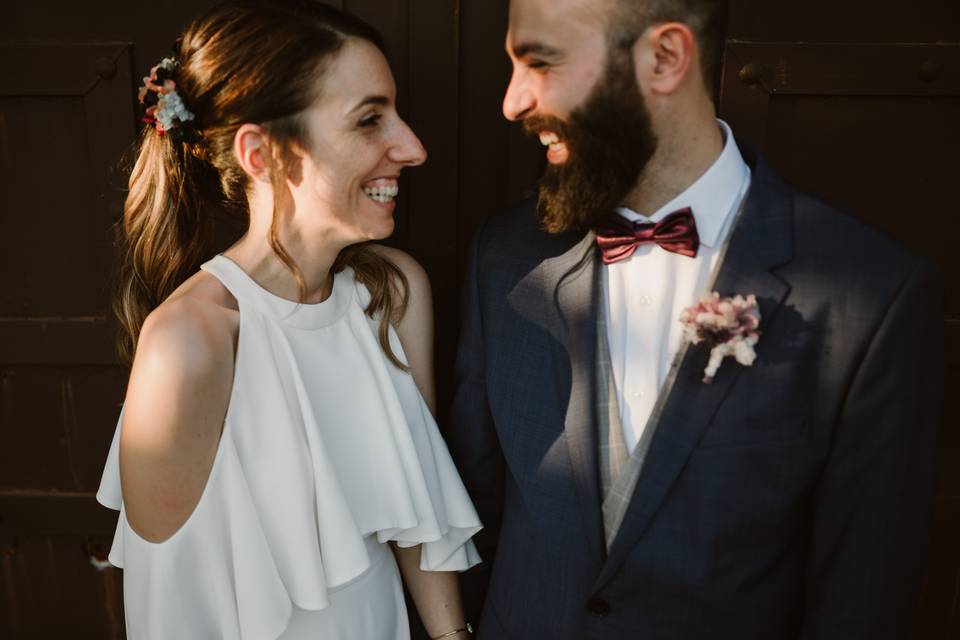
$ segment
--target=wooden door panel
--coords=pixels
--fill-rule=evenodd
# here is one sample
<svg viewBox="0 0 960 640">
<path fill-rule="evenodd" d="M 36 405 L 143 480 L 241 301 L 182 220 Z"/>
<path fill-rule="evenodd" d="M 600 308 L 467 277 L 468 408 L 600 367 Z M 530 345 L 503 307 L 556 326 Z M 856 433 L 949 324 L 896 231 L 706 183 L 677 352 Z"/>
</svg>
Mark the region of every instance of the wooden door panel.
<svg viewBox="0 0 960 640">
<path fill-rule="evenodd" d="M 960 620 L 956 613 L 956 600 L 960 583 L 957 578 L 956 566 L 960 566 L 960 549 L 956 543 L 956 539 L 943 539 L 935 535 L 931 542 L 930 556 L 933 560 L 929 563 L 925 581 L 923 607 L 917 618 L 917 623 L 912 637 L 921 640 L 954 640 L 960 636 Z"/>
<path fill-rule="evenodd" d="M 481 220 L 507 204 L 504 187 L 507 179 L 509 157 L 506 152 L 507 122 L 501 115 L 500 106 L 510 73 L 509 61 L 504 50 L 504 35 L 507 29 L 507 13 L 503 2 L 488 6 L 484 3 L 466 2 L 460 8 L 461 35 L 459 45 L 460 72 L 459 137 L 459 162 L 457 216 L 457 272 L 462 274 L 466 267 L 467 249 L 471 244 L 476 226 Z"/>
<path fill-rule="evenodd" d="M 460 5 L 460 102 L 459 139 L 460 159 L 456 273 L 464 273 L 469 248 L 477 225 L 483 218 L 518 202 L 535 192 L 537 182 L 546 163 L 543 147 L 536 138 L 525 135 L 519 123 L 509 123 L 502 114 L 502 101 L 511 76 L 511 65 L 504 48 L 508 19 L 506 2 L 488 3 L 465 2 Z"/>
<path fill-rule="evenodd" d="M 955 151 L 960 145 L 960 128 L 943 126 L 960 118 L 960 45 L 807 45 L 733 42 L 728 46 L 721 109 L 740 137 L 760 147 L 771 164 L 793 183 L 846 209 L 947 270 L 951 265 L 950 231 L 959 231 L 950 194 L 954 188 L 956 172 Z M 948 317 L 960 317 L 960 282 L 949 282 Z M 942 225 L 939 233 L 931 233 L 930 223 Z"/>
<path fill-rule="evenodd" d="M 944 272 L 947 290 L 945 316 L 948 395 L 938 451 L 940 473 L 923 603 L 917 617 L 916 638 L 953 638 L 958 630 L 956 590 L 960 582 L 960 435 L 960 398 L 950 391 L 960 388 L 960 281 L 955 276 L 952 246 L 960 228 L 956 216 L 956 149 L 960 147 L 960 128 L 948 124 L 960 121 L 960 44 L 811 44 L 729 41 L 726 46 L 720 107 L 721 115 L 730 122 L 739 139 L 760 149 L 768 160 L 788 181 L 837 205 L 937 263 Z"/>
<path fill-rule="evenodd" d="M 35 488 L 91 491 L 95 486 L 95 469 L 103 460 L 103 442 L 112 431 L 114 418 L 102 419 L 117 407 L 118 373 L 102 366 L 116 363 L 106 319 L 110 257 L 110 228 L 119 209 L 121 192 L 108 188 L 109 169 L 117 164 L 132 137 L 134 123 L 129 45 L 121 43 L 70 45 L 0 45 L 0 110 L 4 121 L 3 156 L 13 169 L 0 176 L 6 234 L 0 235 L 0 272 L 10 274 L 0 295 L 0 367 L 4 423 L 0 427 L 0 437 L 6 445 L 1 452 L 0 490 Z M 19 62 L 26 58 L 36 61 L 29 74 Z M 37 131 L 46 132 L 40 142 Z M 83 365 L 102 365 L 86 370 Z"/>
<path fill-rule="evenodd" d="M 81 97 L 45 98 L 3 96 L 0 103 L 8 129 L 7 141 L 16 152 L 10 168 L 0 179 L 0 189 L 4 194 L 4 232 L 0 237 L 0 269 L 22 276 L 7 283 L 0 295 L 0 313 L 5 317 L 61 317 L 69 315 L 96 315 L 102 306 L 102 273 L 96 278 L 91 277 L 97 221 L 95 215 L 96 192 L 91 188 L 94 183 L 85 132 L 85 109 Z M 39 145 L 35 133 L 41 126 L 51 135 Z M 21 247 L 32 247 L 31 251 L 22 251 Z"/>
<path fill-rule="evenodd" d="M 43 365 L 54 363 L 61 365 L 108 365 L 117 363 L 115 337 L 105 318 L 106 308 L 102 307 L 97 315 L 81 317 L 24 317 L 0 318 L 0 365 Z"/>
<path fill-rule="evenodd" d="M 960 146 L 960 127 L 944 127 L 942 123 L 960 120 L 960 97 L 937 98 L 904 96 L 870 97 L 828 95 L 815 97 L 787 96 L 771 101 L 767 118 L 766 157 L 795 183 L 863 219 L 915 252 L 931 258 L 942 268 L 949 268 L 954 249 L 954 237 L 949 231 L 959 229 L 946 196 L 955 188 L 957 170 L 950 158 Z M 949 282 L 948 310 L 951 316 L 960 316 L 960 282 Z"/>
<path fill-rule="evenodd" d="M 0 343 L 7 356 L 0 364 L 21 361 L 61 362 L 60 357 L 45 346 L 49 333 L 62 349 L 62 358 L 76 362 L 78 350 L 69 344 L 104 343 L 110 260 L 110 228 L 120 211 L 122 193 L 108 186 L 111 167 L 116 167 L 132 136 L 134 121 L 129 45 L 122 43 L 73 45 L 18 44 L 0 46 L 0 110 L 3 126 L 1 158 L 10 169 L 0 175 L 5 233 L 0 236 L 0 272 L 16 275 L 5 280 L 0 296 Z"/>
<path fill-rule="evenodd" d="M 407 105 L 405 116 L 429 155 L 425 164 L 411 170 L 405 187 L 409 193 L 409 218 L 400 221 L 401 245 L 419 260 L 430 276 L 436 317 L 435 334 L 436 389 L 438 401 L 438 416 L 444 416 L 453 393 L 451 376 L 458 326 L 446 320 L 456 317 L 460 281 L 454 267 L 457 246 L 458 207 L 459 142 L 455 133 L 460 125 L 457 111 L 459 102 L 458 24 L 457 5 L 446 0 L 411 0 L 409 10 L 409 59 L 407 93 L 400 97 L 400 106 Z"/>
<path fill-rule="evenodd" d="M 728 33 L 731 38 L 788 42 L 950 42 L 960 41 L 960 4 L 949 0 L 915 0 L 908 4 L 898 0 L 767 0 L 731 0 Z"/>
<path fill-rule="evenodd" d="M 117 639 L 124 637 L 121 572 L 113 568 L 98 570 L 90 561 L 89 555 L 95 547 L 100 554 L 110 540 L 104 537 L 39 536 L 35 535 L 11 537 L 0 535 L 0 581 L 4 597 L 0 602 L 0 637 L 16 640 L 30 640 L 42 638 Z"/>
<path fill-rule="evenodd" d="M 91 553 L 103 559 L 117 516 L 94 501 L 122 395 L 125 373 L 118 367 L 107 319 L 112 226 L 120 211 L 122 192 L 111 178 L 135 132 L 130 47 L 127 43 L 79 44 L 0 44 L 0 179 L 4 233 L 0 235 L 0 273 L 6 274 L 0 294 L 0 564 L 3 597 L 0 601 L 0 638 L 86 637 L 122 637 L 123 630 L 121 573 L 115 569 L 99 570 L 90 560 Z"/>
<path fill-rule="evenodd" d="M 0 415 L 3 421 L 0 431 L 0 491 L 76 491 L 95 492 L 99 484 L 106 452 L 111 440 L 121 401 L 126 374 L 118 367 L 89 366 L 65 368 L 61 366 L 9 367 L 0 371 Z"/>
</svg>

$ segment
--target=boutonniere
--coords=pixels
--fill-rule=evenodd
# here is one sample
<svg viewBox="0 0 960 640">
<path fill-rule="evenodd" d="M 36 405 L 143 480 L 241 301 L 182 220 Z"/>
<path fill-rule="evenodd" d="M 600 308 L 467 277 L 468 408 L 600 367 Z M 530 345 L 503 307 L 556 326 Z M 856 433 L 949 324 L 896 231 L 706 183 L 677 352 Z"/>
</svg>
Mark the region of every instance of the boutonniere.
<svg viewBox="0 0 960 640">
<path fill-rule="evenodd" d="M 704 372 L 703 382 L 708 384 L 712 382 L 720 365 L 725 357 L 733 356 L 740 365 L 751 366 L 757 357 L 754 348 L 760 337 L 759 326 L 761 318 L 755 295 L 728 297 L 722 297 L 716 292 L 700 296 L 699 302 L 683 311 L 680 318 L 684 331 L 684 340 L 696 345 L 704 342 L 711 347 L 709 362 Z"/>
</svg>

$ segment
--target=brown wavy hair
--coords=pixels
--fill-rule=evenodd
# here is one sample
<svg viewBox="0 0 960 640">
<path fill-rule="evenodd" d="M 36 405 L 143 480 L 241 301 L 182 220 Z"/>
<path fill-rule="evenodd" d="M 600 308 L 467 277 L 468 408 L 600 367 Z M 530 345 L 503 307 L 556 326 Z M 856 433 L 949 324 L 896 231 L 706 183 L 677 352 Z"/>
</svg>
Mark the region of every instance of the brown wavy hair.
<svg viewBox="0 0 960 640">
<path fill-rule="evenodd" d="M 214 212 L 223 208 L 246 215 L 249 180 L 232 151 L 235 134 L 244 122 L 262 125 L 272 148 L 271 176 L 274 187 L 274 214 L 269 236 L 270 247 L 299 283 L 301 302 L 305 299 L 305 281 L 301 271 L 279 241 L 278 228 L 288 169 L 294 168 L 293 148 L 310 149 L 306 127 L 301 114 L 318 99 L 317 80 L 350 37 L 366 40 L 385 52 L 382 38 L 370 25 L 329 5 L 309 0 L 261 2 L 226 2 L 211 9 L 188 26 L 173 51 L 180 65 L 176 78 L 178 92 L 196 117 L 181 133 L 162 136 L 149 125 L 141 133 L 118 234 L 121 252 L 113 308 L 122 329 L 117 346 L 124 363 L 131 363 L 145 317 L 213 255 Z M 379 343 L 395 366 L 406 368 L 389 347 L 389 326 L 403 316 L 409 294 L 408 282 L 398 267 L 363 243 L 344 248 L 333 267 L 335 272 L 349 265 L 372 294 L 366 314 L 380 317 Z"/>
</svg>

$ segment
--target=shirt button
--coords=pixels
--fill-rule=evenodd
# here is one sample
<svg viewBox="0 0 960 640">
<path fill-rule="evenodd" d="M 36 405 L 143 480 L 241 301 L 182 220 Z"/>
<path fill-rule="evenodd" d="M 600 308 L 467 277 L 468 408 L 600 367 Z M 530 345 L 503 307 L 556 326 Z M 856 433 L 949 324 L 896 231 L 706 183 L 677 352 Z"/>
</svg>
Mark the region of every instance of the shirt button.
<svg viewBox="0 0 960 640">
<path fill-rule="evenodd" d="M 632 392 L 632 396 L 636 398 L 639 398 L 643 396 L 643 393 L 639 390 L 635 390 Z"/>
<path fill-rule="evenodd" d="M 610 604 L 604 599 L 595 597 L 588 600 L 587 605 L 587 610 L 592 616 L 600 618 L 606 617 L 610 611 Z"/>
</svg>

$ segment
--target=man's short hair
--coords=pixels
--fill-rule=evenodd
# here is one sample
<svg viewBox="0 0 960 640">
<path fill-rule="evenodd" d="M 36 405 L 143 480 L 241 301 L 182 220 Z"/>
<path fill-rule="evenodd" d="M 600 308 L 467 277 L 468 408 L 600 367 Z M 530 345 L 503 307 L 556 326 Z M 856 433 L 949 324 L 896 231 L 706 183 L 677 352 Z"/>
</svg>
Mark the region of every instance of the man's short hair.
<svg viewBox="0 0 960 640">
<path fill-rule="evenodd" d="M 694 33 L 700 50 L 700 59 L 705 84 L 708 90 L 713 92 L 718 81 L 728 13 L 728 0 L 607 0 L 613 4 L 608 27 L 608 38 L 611 46 L 630 46 L 649 26 L 670 22 L 679 22 L 688 25 Z"/>
</svg>

